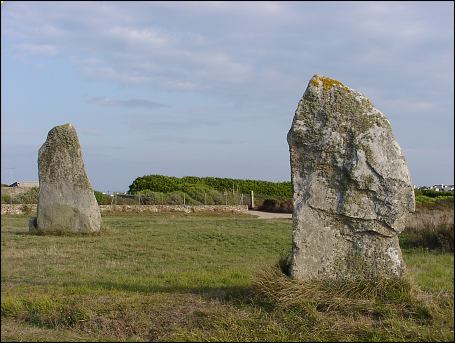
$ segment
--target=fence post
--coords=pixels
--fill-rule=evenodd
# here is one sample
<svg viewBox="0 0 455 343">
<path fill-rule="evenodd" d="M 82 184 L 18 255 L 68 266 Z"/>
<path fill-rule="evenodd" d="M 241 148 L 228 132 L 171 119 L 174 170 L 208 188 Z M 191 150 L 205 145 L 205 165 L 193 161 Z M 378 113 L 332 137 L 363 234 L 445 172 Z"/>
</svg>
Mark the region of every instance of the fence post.
<svg viewBox="0 0 455 343">
<path fill-rule="evenodd" d="M 251 189 L 251 205 L 250 203 L 252 210 L 254 207 L 254 193 Z"/>
<path fill-rule="evenodd" d="M 185 205 L 185 193 L 183 193 L 183 205 Z"/>
<path fill-rule="evenodd" d="M 204 204 L 207 205 L 207 200 L 206 193 L 204 193 Z"/>
</svg>

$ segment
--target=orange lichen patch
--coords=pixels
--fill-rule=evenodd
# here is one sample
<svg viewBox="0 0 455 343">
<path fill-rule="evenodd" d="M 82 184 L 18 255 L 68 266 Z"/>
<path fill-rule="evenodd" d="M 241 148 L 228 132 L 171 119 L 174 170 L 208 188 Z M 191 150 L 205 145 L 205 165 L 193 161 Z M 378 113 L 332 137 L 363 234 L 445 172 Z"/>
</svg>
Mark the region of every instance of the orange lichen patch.
<svg viewBox="0 0 455 343">
<path fill-rule="evenodd" d="M 338 87 L 350 92 L 349 88 L 342 84 L 340 81 L 326 77 L 317 75 L 311 79 L 311 84 L 316 87 L 320 85 L 319 81 L 320 82 L 322 82 L 323 90 L 328 91 L 334 87 Z"/>
</svg>

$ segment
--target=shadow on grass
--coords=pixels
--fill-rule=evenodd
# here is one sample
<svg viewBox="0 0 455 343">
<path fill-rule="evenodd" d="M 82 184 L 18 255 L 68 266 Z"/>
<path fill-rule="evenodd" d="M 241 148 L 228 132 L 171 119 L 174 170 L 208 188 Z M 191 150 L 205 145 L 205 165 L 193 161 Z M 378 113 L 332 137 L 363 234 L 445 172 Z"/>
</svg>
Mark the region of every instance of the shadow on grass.
<svg viewBox="0 0 455 343">
<path fill-rule="evenodd" d="M 31 231 L 27 228 L 11 227 L 7 227 L 3 232 L 2 230 L 2 235 L 9 235 L 28 236 L 32 236 L 39 237 L 37 236 L 48 237 L 61 236 L 68 237 L 72 237 L 77 238 L 105 236 L 112 235 L 113 231 L 110 227 L 104 228 L 102 227 L 100 231 L 96 232 L 78 232 L 80 233 L 65 231 L 54 231 L 46 232 L 35 230 Z"/>
<path fill-rule="evenodd" d="M 29 233 L 28 228 L 22 227 L 4 227 L 6 228 L 2 228 L 2 230 L 1 234 L 6 236 L 7 235 L 29 235 Z"/>
<path fill-rule="evenodd" d="M 192 286 L 171 285 L 167 286 L 159 285 L 150 285 L 138 283 L 131 283 L 108 281 L 75 281 L 67 282 L 56 285 L 74 293 L 84 293 L 92 291 L 115 291 L 147 294 L 160 293 L 165 293 L 188 294 L 199 295 L 204 297 L 223 300 L 240 301 L 248 300 L 252 296 L 253 292 L 252 286 Z M 48 286 L 50 282 L 46 281 L 34 280 L 29 279 L 27 280 L 9 280 L 8 283 L 20 285 L 26 284 L 30 286 Z"/>
<path fill-rule="evenodd" d="M 101 290 L 122 291 L 147 294 L 148 293 L 177 293 L 182 294 L 186 293 L 203 296 L 209 298 L 228 300 L 239 300 L 243 301 L 251 296 L 253 291 L 251 286 L 197 286 L 193 287 L 189 286 L 171 285 L 167 286 L 157 285 L 150 285 L 134 283 L 125 283 L 109 281 L 85 282 L 76 282 L 66 283 L 65 282 L 64 287 L 73 287 L 77 288 L 81 287 L 85 288 L 87 287 L 94 290 Z"/>
<path fill-rule="evenodd" d="M 163 293 L 172 294 L 186 294 L 197 295 L 207 299 L 217 300 L 234 304 L 252 304 L 254 299 L 254 290 L 252 286 L 197 286 L 193 287 L 189 286 L 171 285 L 167 286 L 159 285 L 150 285 L 135 283 L 128 283 L 109 281 L 75 281 L 62 283 L 59 286 L 65 289 L 65 291 L 74 294 L 86 294 L 102 292 L 127 292 L 136 293 L 147 295 Z M 37 280 L 26 280 L 14 281 L 12 280 L 8 283 L 22 285 L 26 284 L 33 287 L 43 287 L 49 283 Z"/>
</svg>

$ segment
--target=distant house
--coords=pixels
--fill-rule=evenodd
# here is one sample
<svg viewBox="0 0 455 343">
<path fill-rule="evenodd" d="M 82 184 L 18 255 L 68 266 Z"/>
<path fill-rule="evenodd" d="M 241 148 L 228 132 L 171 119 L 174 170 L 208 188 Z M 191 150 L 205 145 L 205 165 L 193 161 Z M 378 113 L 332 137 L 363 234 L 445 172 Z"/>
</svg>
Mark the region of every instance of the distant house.
<svg viewBox="0 0 455 343">
<path fill-rule="evenodd" d="M 27 188 L 39 187 L 39 181 L 17 181 L 12 184 L 8 186 L 10 187 L 14 187 Z"/>
<path fill-rule="evenodd" d="M 439 185 L 434 185 L 430 188 L 435 191 L 442 192 L 454 191 L 454 185 L 450 185 L 438 184 Z"/>
<path fill-rule="evenodd" d="M 432 190 L 437 191 L 441 191 L 441 190 L 443 186 L 442 184 L 438 185 L 434 185 L 429 188 Z"/>
</svg>

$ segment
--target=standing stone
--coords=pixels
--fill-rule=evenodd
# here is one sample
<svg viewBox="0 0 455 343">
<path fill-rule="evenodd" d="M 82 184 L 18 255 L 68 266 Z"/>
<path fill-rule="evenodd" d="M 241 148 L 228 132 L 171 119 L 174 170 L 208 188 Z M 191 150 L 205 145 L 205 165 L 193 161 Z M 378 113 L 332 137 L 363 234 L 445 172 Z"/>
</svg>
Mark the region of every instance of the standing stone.
<svg viewBox="0 0 455 343">
<path fill-rule="evenodd" d="M 289 274 L 298 280 L 318 279 L 343 279 L 383 277 L 387 278 L 403 276 L 405 269 L 397 235 L 403 230 L 407 213 L 415 211 L 415 198 L 406 161 L 393 135 L 390 121 L 363 95 L 330 78 L 314 75 L 298 105 L 287 139 L 289 143 L 292 181 L 294 190 L 293 235 L 293 247 Z"/>
<path fill-rule="evenodd" d="M 38 159 L 39 180 L 40 186 L 37 213 L 37 220 L 30 220 L 30 230 L 41 232 L 66 232 L 83 233 L 100 231 L 101 217 L 98 205 L 84 166 L 81 149 L 75 128 L 70 124 L 53 127 L 49 132 L 47 139 L 40 149 Z"/>
</svg>

